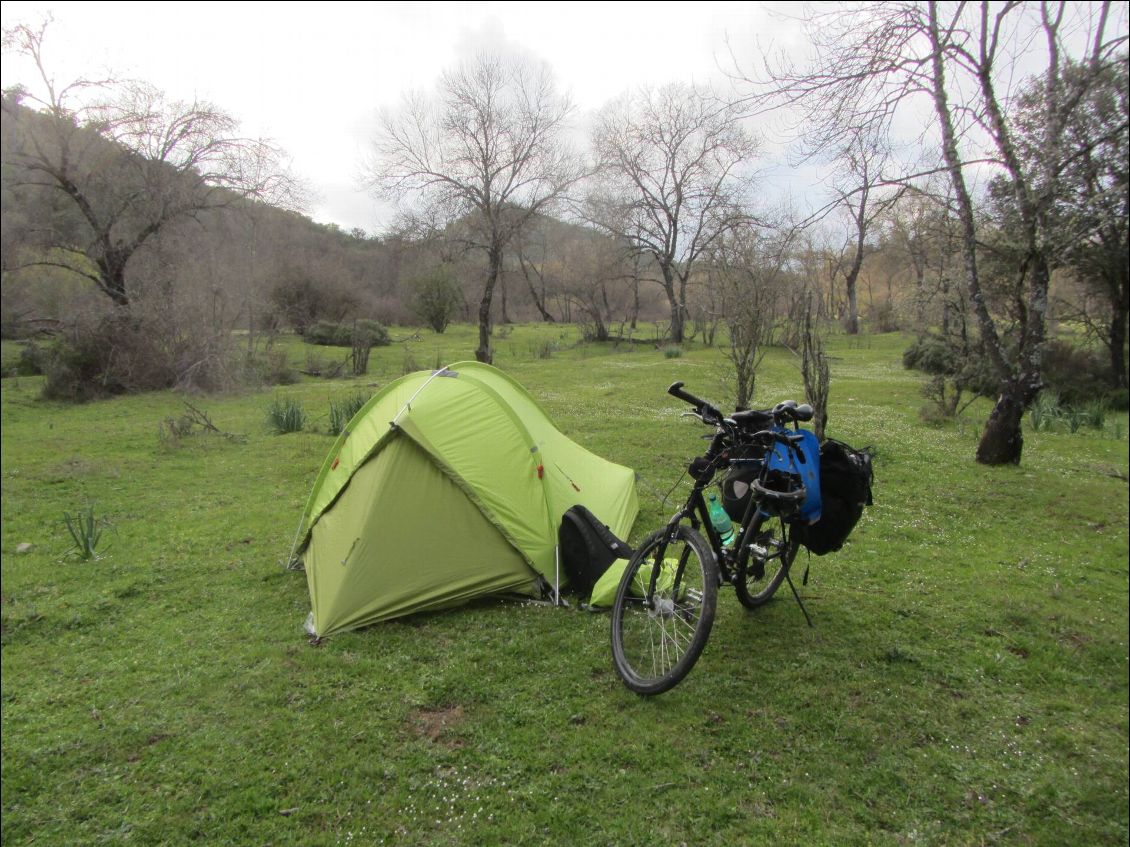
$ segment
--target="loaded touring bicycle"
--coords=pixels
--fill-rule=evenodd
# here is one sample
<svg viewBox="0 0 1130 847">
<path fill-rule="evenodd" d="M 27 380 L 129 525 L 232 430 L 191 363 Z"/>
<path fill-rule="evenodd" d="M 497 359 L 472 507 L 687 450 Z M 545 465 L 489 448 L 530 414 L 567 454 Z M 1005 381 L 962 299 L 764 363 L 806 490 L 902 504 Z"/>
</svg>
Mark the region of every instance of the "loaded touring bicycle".
<svg viewBox="0 0 1130 847">
<path fill-rule="evenodd" d="M 788 572 L 802 543 L 818 555 L 839 549 L 871 499 L 871 464 L 868 450 L 858 451 L 830 439 L 822 447 L 814 434 L 798 425 L 813 418 L 813 407 L 787 400 L 768 410 L 739 411 L 725 417 L 716 407 L 684 390 L 682 381 L 669 386 L 668 393 L 693 406 L 691 414 L 716 430 L 705 453 L 693 459 L 687 471 L 694 483 L 687 500 L 666 525 L 649 535 L 638 547 L 623 573 L 612 608 L 611 635 L 614 666 L 627 688 L 648 696 L 667 691 L 686 676 L 704 649 L 713 623 L 719 586 L 730 584 L 743 606 L 753 609 L 766 603 L 786 580 L 804 610 Z M 711 484 L 720 474 L 721 504 Z"/>
</svg>

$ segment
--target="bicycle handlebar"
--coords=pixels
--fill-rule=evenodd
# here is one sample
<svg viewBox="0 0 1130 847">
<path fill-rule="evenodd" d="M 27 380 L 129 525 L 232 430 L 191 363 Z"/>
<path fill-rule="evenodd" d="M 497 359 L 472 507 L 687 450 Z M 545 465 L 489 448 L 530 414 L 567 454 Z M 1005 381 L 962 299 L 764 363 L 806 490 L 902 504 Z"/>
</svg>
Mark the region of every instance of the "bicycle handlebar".
<svg viewBox="0 0 1130 847">
<path fill-rule="evenodd" d="M 708 402 L 684 390 L 682 381 L 678 381 L 669 386 L 667 393 L 692 405 L 706 423 L 715 424 L 721 423 L 724 417 L 720 410 Z M 777 424 L 783 424 L 791 421 L 802 422 L 811 421 L 814 415 L 813 407 L 807 403 L 798 405 L 794 400 L 780 402 L 771 410 L 766 410 Z M 760 414 L 752 412 L 743 412 L 734 416 Z"/>
<path fill-rule="evenodd" d="M 667 393 L 694 406 L 705 422 L 715 424 L 719 423 L 723 417 L 721 412 L 711 404 L 683 390 L 683 381 L 677 381 L 668 388 Z"/>
</svg>

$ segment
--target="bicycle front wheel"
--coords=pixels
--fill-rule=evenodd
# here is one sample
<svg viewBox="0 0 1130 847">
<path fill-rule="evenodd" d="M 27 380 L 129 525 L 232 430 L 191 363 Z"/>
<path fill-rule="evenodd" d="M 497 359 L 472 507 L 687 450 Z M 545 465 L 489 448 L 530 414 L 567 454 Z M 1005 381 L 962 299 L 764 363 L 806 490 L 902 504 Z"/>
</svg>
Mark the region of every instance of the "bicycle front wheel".
<svg viewBox="0 0 1130 847">
<path fill-rule="evenodd" d="M 704 649 L 714 619 L 719 579 L 714 554 L 699 533 L 687 526 L 680 526 L 672 539 L 667 528 L 655 532 L 645 540 L 629 563 L 621 580 L 612 610 L 611 635 L 614 666 L 626 686 L 639 695 L 654 695 L 669 690 L 686 676 Z"/>
<path fill-rule="evenodd" d="M 754 540 L 745 565 L 740 571 L 735 582 L 735 592 L 742 605 L 750 609 L 758 608 L 770 600 L 786 577 L 797 552 L 798 542 L 792 535 L 790 525 L 778 517 L 768 517 L 753 533 Z"/>
</svg>

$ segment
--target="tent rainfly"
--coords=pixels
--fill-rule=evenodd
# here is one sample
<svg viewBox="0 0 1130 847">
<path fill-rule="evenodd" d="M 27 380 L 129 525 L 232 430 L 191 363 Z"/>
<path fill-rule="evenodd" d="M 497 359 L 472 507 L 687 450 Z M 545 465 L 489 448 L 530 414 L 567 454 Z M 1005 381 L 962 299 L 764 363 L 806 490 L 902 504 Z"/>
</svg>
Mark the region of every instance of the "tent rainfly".
<svg viewBox="0 0 1130 847">
<path fill-rule="evenodd" d="M 483 595 L 499 593 L 545 596 L 566 587 L 558 562 L 557 535 L 563 513 L 577 503 L 586 506 L 619 536 L 627 538 L 638 509 L 633 471 L 592 454 L 559 432 L 533 398 L 511 376 L 479 362 L 462 362 L 437 371 L 408 374 L 376 393 L 351 421 L 330 450 L 309 496 L 298 532 L 299 552 L 305 567 L 312 606 L 306 629 L 318 637 L 425 610 L 455 605 Z"/>
</svg>

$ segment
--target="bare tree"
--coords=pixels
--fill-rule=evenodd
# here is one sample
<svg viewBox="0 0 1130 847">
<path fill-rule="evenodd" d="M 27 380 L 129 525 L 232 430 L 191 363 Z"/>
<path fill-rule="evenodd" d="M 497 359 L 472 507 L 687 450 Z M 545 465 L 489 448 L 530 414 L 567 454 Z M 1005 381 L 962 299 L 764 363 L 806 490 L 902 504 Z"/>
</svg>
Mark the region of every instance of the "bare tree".
<svg viewBox="0 0 1130 847">
<path fill-rule="evenodd" d="M 37 108 L 49 132 L 38 134 L 4 163 L 15 171 L 13 184 L 49 192 L 63 199 L 78 227 L 54 228 L 45 239 L 41 258 L 28 264 L 57 267 L 89 279 L 118 306 L 129 306 L 132 296 L 127 283 L 127 268 L 140 249 L 174 222 L 196 218 L 208 210 L 228 206 L 244 198 L 286 199 L 294 197 L 296 184 L 284 164 L 281 151 L 268 141 L 240 137 L 236 120 L 209 102 L 171 102 L 163 93 L 146 83 L 80 79 L 61 86 L 52 76 L 43 57 L 47 21 L 38 27 L 18 25 L 3 32 L 4 50 L 30 57 L 39 75 L 33 87 L 5 94 L 4 109 Z"/>
<path fill-rule="evenodd" d="M 715 271 L 720 312 L 728 331 L 728 344 L 725 352 L 734 369 L 737 407 L 748 408 L 754 397 L 758 370 L 768 348 L 773 342 L 788 277 L 792 243 L 797 231 L 793 229 L 772 231 L 766 234 L 747 227 L 732 232 L 718 242 L 712 256 Z"/>
<path fill-rule="evenodd" d="M 568 98 L 557 94 L 549 68 L 520 60 L 482 54 L 469 63 L 443 74 L 435 96 L 409 95 L 398 112 L 385 114 L 369 172 L 369 185 L 381 196 L 398 202 L 407 214 L 426 221 L 433 227 L 447 227 L 453 236 L 487 255 L 486 274 L 478 311 L 479 333 L 478 361 L 491 362 L 491 305 L 503 267 L 504 253 L 536 214 L 548 210 L 582 175 L 582 168 L 563 136 L 572 108 Z"/>
<path fill-rule="evenodd" d="M 812 143 L 833 145 L 861 129 L 880 138 L 890 138 L 896 118 L 909 106 L 926 102 L 932 108 L 943 168 L 951 182 L 960 225 L 965 284 L 983 344 L 999 380 L 998 399 L 984 429 L 977 453 L 978 461 L 991 464 L 1019 463 L 1022 450 L 1021 416 L 1042 385 L 1041 351 L 1045 338 L 1051 265 L 1048 251 L 1050 210 L 1059 191 L 1065 162 L 1064 135 L 1107 60 L 1125 41 L 1125 7 L 1106 2 L 1081 4 L 993 2 L 947 4 L 903 1 L 842 7 L 807 19 L 816 57 L 812 66 L 798 67 L 784 62 L 758 90 L 765 102 L 797 106 Z M 989 309 L 978 266 L 978 222 L 973 191 L 975 168 L 987 166 L 1003 172 L 1011 186 L 1023 235 L 1023 259 L 1016 267 L 1019 313 L 1016 325 L 1004 327 Z M 1018 50 L 1034 58 L 1038 44 L 1044 63 L 1040 119 L 1046 130 L 1040 156 L 1028 163 L 1018 155 L 1015 125 L 1009 115 L 1008 82 L 1016 67 Z M 1061 69 L 1072 53 L 1071 46 L 1086 39 L 1077 63 L 1091 72 L 1065 78 Z"/>
<path fill-rule="evenodd" d="M 844 253 L 843 274 L 847 305 L 845 328 L 849 335 L 859 334 L 859 316 L 857 284 L 867 250 L 868 237 L 873 235 L 876 223 L 882 219 L 902 193 L 899 189 L 881 194 L 882 188 L 887 184 L 884 169 L 889 157 L 877 142 L 860 132 L 848 137 L 847 143 L 836 159 L 846 167 L 834 181 L 835 204 L 850 218 L 850 234 Z"/>
<path fill-rule="evenodd" d="M 619 313 L 626 324 L 630 309 L 627 286 L 620 284 L 630 272 L 630 259 L 620 245 L 597 230 L 583 229 L 560 245 L 563 263 L 568 267 L 570 273 L 562 281 L 561 287 L 570 307 L 570 313 L 580 326 L 585 339 L 606 342 L 611 336 L 611 325 Z"/>
<path fill-rule="evenodd" d="M 737 108 L 720 102 L 701 87 L 673 83 L 657 90 L 647 89 L 609 104 L 599 116 L 593 140 L 600 167 L 600 183 L 591 204 L 593 221 L 655 263 L 671 309 L 671 340 L 682 343 L 687 312 L 687 287 L 697 261 L 716 240 L 748 218 L 750 176 L 745 166 L 758 149 L 754 140 L 744 128 Z"/>
</svg>

